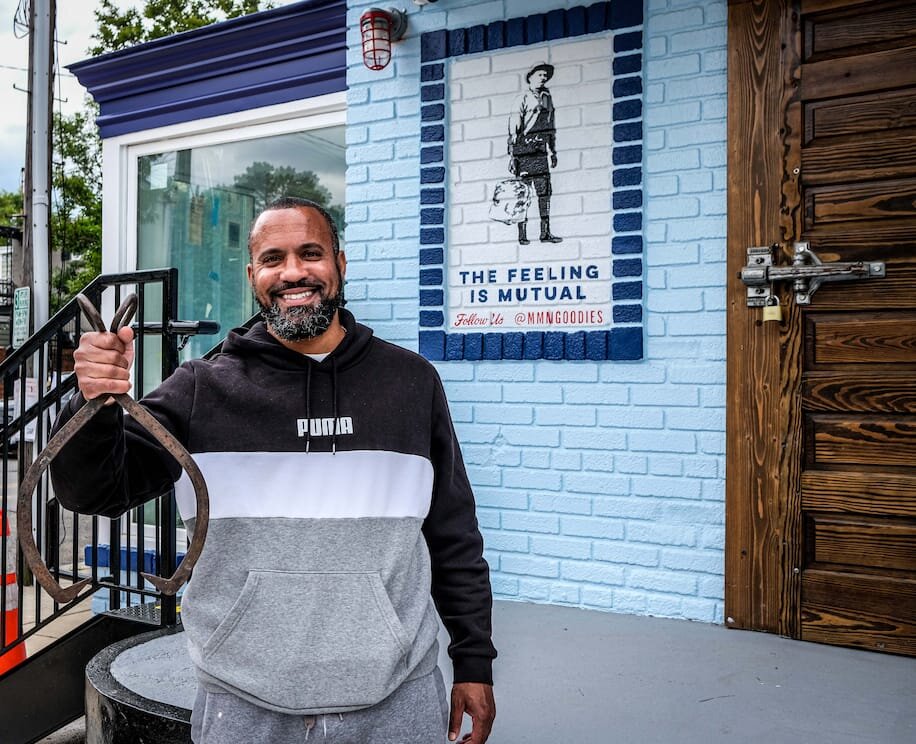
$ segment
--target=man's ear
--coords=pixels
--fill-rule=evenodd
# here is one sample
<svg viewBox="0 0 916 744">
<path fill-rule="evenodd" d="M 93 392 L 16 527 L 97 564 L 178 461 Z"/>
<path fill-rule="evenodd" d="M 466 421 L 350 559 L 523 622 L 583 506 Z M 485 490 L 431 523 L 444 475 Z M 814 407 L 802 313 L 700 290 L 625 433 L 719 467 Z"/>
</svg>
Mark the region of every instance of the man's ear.
<svg viewBox="0 0 916 744">
<path fill-rule="evenodd" d="M 346 272 L 346 265 L 347 263 L 345 253 L 342 249 L 338 253 L 336 258 L 338 267 L 342 278 L 345 278 Z"/>
<path fill-rule="evenodd" d="M 253 271 L 252 264 L 248 263 L 246 266 L 246 273 L 249 285 L 253 287 Z"/>
</svg>

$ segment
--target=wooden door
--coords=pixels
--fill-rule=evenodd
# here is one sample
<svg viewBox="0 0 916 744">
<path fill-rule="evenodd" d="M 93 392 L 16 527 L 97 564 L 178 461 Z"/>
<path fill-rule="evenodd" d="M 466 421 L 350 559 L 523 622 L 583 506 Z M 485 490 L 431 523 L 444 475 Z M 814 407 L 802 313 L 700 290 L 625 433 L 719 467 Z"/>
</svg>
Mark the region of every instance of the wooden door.
<svg viewBox="0 0 916 744">
<path fill-rule="evenodd" d="M 916 656 L 916 4 L 911 0 L 752 0 L 729 3 L 729 196 L 728 435 L 726 517 L 726 624 L 804 639 Z M 793 243 L 804 240 L 823 261 L 883 261 L 887 278 L 822 286 L 808 307 L 795 304 L 790 286 L 781 288 L 784 322 L 761 324 L 761 310 L 746 308 L 745 288 L 735 277 L 746 260 L 746 246 L 778 244 L 779 264 L 789 264 Z"/>
</svg>

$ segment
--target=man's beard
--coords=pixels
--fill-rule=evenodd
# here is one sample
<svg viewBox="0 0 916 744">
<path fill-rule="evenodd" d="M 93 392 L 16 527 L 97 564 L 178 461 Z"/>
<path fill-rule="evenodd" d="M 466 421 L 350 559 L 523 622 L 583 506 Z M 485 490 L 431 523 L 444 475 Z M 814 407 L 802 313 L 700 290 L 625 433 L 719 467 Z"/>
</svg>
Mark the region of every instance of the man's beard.
<svg viewBox="0 0 916 744">
<path fill-rule="evenodd" d="M 299 341 L 318 337 L 328 330 L 336 312 L 344 304 L 343 281 L 339 276 L 339 290 L 334 297 L 326 297 L 321 294 L 321 288 L 310 282 L 303 281 L 279 285 L 271 288 L 271 294 L 298 287 L 318 290 L 321 300 L 316 306 L 296 306 L 283 309 L 275 298 L 269 306 L 255 296 L 261 309 L 261 313 L 268 327 L 278 338 L 288 341 Z"/>
</svg>

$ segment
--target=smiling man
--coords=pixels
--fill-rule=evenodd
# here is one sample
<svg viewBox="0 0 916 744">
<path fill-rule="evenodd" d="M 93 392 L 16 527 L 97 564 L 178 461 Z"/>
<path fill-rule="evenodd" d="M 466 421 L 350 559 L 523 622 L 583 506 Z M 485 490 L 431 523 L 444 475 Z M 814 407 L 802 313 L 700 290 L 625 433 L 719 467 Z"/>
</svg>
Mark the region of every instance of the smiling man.
<svg viewBox="0 0 916 744">
<path fill-rule="evenodd" d="M 332 219 L 317 207 L 297 208 L 295 199 L 277 202 L 254 222 L 249 239 L 251 262 L 247 268 L 248 278 L 269 330 L 279 340 L 304 353 L 320 351 L 328 352 L 339 344 L 345 333 L 336 312 L 343 304 L 343 279 L 346 269 L 345 255 L 340 250 L 338 237 Z M 303 236 L 310 236 L 315 242 L 300 244 Z"/>
<path fill-rule="evenodd" d="M 255 221 L 250 232 L 248 278 L 264 319 L 247 331 L 231 332 L 217 357 L 186 363 L 141 402 L 190 450 L 206 479 L 212 502 L 207 542 L 182 601 L 182 618 L 199 683 L 192 719 L 192 737 L 197 744 L 296 744 L 307 740 L 359 744 L 430 744 L 458 738 L 464 714 L 471 716 L 473 729 L 461 741 L 484 744 L 496 715 L 492 692 L 491 591 L 473 499 L 439 379 L 432 366 L 417 355 L 378 339 L 342 307 L 346 262 L 332 218 L 317 204 L 287 197 L 269 206 Z M 194 491 L 174 460 L 117 406 L 107 406 L 63 449 L 51 468 L 57 497 L 69 509 L 114 517 L 174 486 L 183 521 L 192 529 L 196 517 Z M 129 390 L 133 335 L 128 327 L 117 333 L 85 333 L 73 357 L 80 390 L 55 424 L 60 427 L 88 399 Z M 437 663 L 437 612 L 449 633 L 454 682 L 449 705 Z M 88 462 L 106 463 L 93 471 Z"/>
</svg>

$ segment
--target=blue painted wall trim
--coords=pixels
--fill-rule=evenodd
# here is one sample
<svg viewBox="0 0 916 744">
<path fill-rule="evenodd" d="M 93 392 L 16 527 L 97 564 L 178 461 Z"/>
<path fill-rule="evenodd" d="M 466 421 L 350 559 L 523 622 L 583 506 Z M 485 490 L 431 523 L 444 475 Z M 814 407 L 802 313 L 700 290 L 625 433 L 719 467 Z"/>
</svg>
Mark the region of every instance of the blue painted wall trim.
<svg viewBox="0 0 916 744">
<path fill-rule="evenodd" d="M 452 57 L 625 28 L 636 29 L 615 35 L 612 68 L 614 94 L 612 160 L 615 166 L 630 165 L 612 170 L 613 231 L 611 255 L 642 256 L 644 248 L 642 232 L 643 180 L 642 164 L 643 106 L 641 99 L 615 100 L 642 94 L 643 40 L 643 5 L 639 0 L 617 0 L 495 22 L 489 25 L 431 31 L 421 35 L 421 120 L 425 125 L 448 119 L 444 61 Z M 642 300 L 642 282 L 613 283 L 612 322 L 629 325 L 601 331 L 539 332 L 519 333 L 447 333 L 445 326 L 445 209 L 425 211 L 420 234 L 422 269 L 420 273 L 421 299 L 419 352 L 433 361 L 519 359 L 636 361 L 644 358 L 642 305 L 617 300 Z M 421 133 L 421 205 L 445 203 L 447 132 L 444 126 L 422 126 Z M 644 270 L 642 258 L 614 259 L 612 276 L 640 278 Z M 437 272 L 428 267 L 438 261 L 443 268 Z"/>
<path fill-rule="evenodd" d="M 346 90 L 346 0 L 309 0 L 219 23 L 73 64 L 67 67 L 100 105 L 99 127 L 103 138 L 332 93 Z"/>
</svg>

